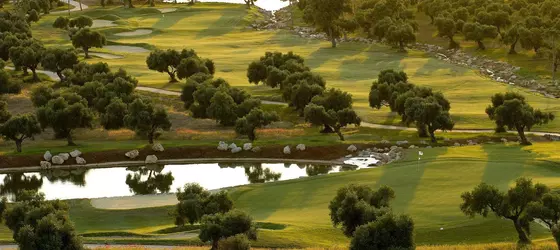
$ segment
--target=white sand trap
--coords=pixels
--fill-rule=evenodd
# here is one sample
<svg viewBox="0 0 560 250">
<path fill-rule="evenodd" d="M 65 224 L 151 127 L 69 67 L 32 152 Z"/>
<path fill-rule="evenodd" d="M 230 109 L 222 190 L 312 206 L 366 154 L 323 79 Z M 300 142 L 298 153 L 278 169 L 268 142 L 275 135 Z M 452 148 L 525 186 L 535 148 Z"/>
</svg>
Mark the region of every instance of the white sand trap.
<svg viewBox="0 0 560 250">
<path fill-rule="evenodd" d="M 113 21 L 103 20 L 93 20 L 93 23 L 91 27 L 92 28 L 110 27 L 117 26 Z"/>
<path fill-rule="evenodd" d="M 105 59 L 121 59 L 125 57 L 121 55 L 116 55 L 107 53 L 99 52 L 89 52 L 89 55 Z"/>
<path fill-rule="evenodd" d="M 131 37 L 132 36 L 139 36 L 144 35 L 151 34 L 153 31 L 149 29 L 138 29 L 133 31 L 127 32 L 123 32 L 114 34 L 114 35 L 119 36 Z"/>
<path fill-rule="evenodd" d="M 113 52 L 117 52 L 134 53 L 146 53 L 150 51 L 146 49 L 145 48 L 133 46 L 121 45 L 109 45 L 103 47 Z"/>
<path fill-rule="evenodd" d="M 173 12 L 177 10 L 177 8 L 160 8 L 162 9 L 157 9 L 162 13 L 166 13 Z"/>
<path fill-rule="evenodd" d="M 178 202 L 175 194 L 159 194 L 155 195 L 138 195 L 125 197 L 121 197 L 101 198 L 91 199 L 91 203 L 94 208 L 103 209 L 116 210 L 139 209 L 137 208 L 157 207 L 174 205 Z"/>
</svg>

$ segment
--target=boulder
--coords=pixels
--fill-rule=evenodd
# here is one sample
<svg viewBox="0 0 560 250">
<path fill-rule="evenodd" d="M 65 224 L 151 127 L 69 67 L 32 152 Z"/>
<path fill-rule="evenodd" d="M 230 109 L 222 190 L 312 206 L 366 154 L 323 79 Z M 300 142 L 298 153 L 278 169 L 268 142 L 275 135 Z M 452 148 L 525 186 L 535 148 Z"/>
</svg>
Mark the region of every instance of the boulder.
<svg viewBox="0 0 560 250">
<path fill-rule="evenodd" d="M 286 146 L 285 148 L 284 146 L 283 153 L 286 154 L 291 154 L 291 151 L 290 146 Z"/>
<path fill-rule="evenodd" d="M 162 144 L 158 143 L 156 143 L 152 145 L 152 150 L 158 152 L 163 152 L 164 150 L 164 146 L 163 148 Z"/>
<path fill-rule="evenodd" d="M 501 140 L 503 143 L 507 143 L 509 141 L 505 138 L 501 138 Z"/>
<path fill-rule="evenodd" d="M 238 153 L 242 151 L 243 149 L 241 147 L 237 147 L 232 149 L 231 148 L 231 152 L 235 154 L 236 153 Z"/>
<path fill-rule="evenodd" d="M 153 164 L 157 163 L 158 160 L 157 156 L 153 155 L 148 155 L 145 160 L 145 163 L 148 164 Z"/>
<path fill-rule="evenodd" d="M 411 149 L 418 148 L 414 145 L 411 145 L 410 144 L 409 149 Z"/>
<path fill-rule="evenodd" d="M 252 143 L 245 143 L 243 146 L 243 150 L 248 151 L 252 149 L 253 147 Z"/>
<path fill-rule="evenodd" d="M 131 159 L 134 159 L 139 156 L 139 151 L 137 150 L 134 150 L 130 151 L 126 153 L 125 152 L 125 156 Z"/>
<path fill-rule="evenodd" d="M 70 154 L 66 153 L 61 153 L 57 155 L 59 156 L 65 161 L 69 159 L 70 158 Z"/>
<path fill-rule="evenodd" d="M 461 144 L 457 142 L 453 144 L 455 145 L 454 146 L 458 147 L 462 145 Z"/>
<path fill-rule="evenodd" d="M 347 149 L 347 151 L 352 152 L 356 152 L 358 150 L 356 146 L 354 145 L 350 145 Z"/>
<path fill-rule="evenodd" d="M 406 140 L 402 141 L 397 141 L 396 144 L 400 146 L 401 145 L 407 144 L 410 143 Z"/>
<path fill-rule="evenodd" d="M 301 151 L 305 151 L 306 149 L 306 145 L 304 144 L 299 144 L 296 146 L 296 150 Z"/>
<path fill-rule="evenodd" d="M 51 168 L 52 164 L 50 162 L 46 161 L 41 161 L 40 164 L 41 169 L 47 169 Z"/>
<path fill-rule="evenodd" d="M 79 157 L 79 156 L 75 158 L 77 164 L 80 165 L 85 165 L 87 163 L 85 159 L 81 157 Z"/>
<path fill-rule="evenodd" d="M 52 155 L 50 151 L 46 151 L 43 157 L 45 160 L 46 161 L 51 161 L 52 157 Z"/>
<path fill-rule="evenodd" d="M 251 150 L 252 152 L 257 153 L 262 151 L 262 148 L 257 146 L 258 147 L 253 147 Z"/>
<path fill-rule="evenodd" d="M 82 152 L 80 152 L 80 151 L 76 149 L 69 153 L 71 157 L 75 158 L 79 156 L 81 156 Z"/>
<path fill-rule="evenodd" d="M 53 156 L 52 159 L 51 158 L 53 164 L 59 165 L 63 164 L 65 160 L 59 155 L 55 156 Z"/>
<path fill-rule="evenodd" d="M 218 147 L 216 148 L 220 151 L 227 151 L 228 149 L 228 144 L 222 141 L 220 141 Z"/>
<path fill-rule="evenodd" d="M 382 140 L 381 143 L 384 144 L 390 144 L 390 141 L 386 140 Z"/>
<path fill-rule="evenodd" d="M 234 143 L 231 144 L 227 147 L 230 149 L 238 148 L 236 147 L 238 146 Z"/>
</svg>

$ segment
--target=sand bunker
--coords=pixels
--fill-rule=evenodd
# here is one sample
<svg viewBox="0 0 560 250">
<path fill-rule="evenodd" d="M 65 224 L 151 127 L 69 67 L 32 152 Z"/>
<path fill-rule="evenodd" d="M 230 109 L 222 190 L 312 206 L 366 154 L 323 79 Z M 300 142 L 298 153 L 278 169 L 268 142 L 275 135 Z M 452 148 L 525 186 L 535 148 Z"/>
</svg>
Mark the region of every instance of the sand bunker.
<svg viewBox="0 0 560 250">
<path fill-rule="evenodd" d="M 92 24 L 91 28 L 96 28 L 107 27 L 118 26 L 113 21 L 105 20 L 93 20 L 93 24 Z"/>
<path fill-rule="evenodd" d="M 149 29 L 138 29 L 133 31 L 127 32 L 123 32 L 114 34 L 117 36 L 123 36 L 127 37 L 134 36 L 139 36 L 144 35 L 151 34 L 153 31 Z"/>
<path fill-rule="evenodd" d="M 173 12 L 177 10 L 177 8 L 160 8 L 162 9 L 157 9 L 162 13 L 166 13 Z"/>
<path fill-rule="evenodd" d="M 133 46 L 119 45 L 109 45 L 103 47 L 111 51 L 116 52 L 135 53 L 146 53 L 150 51 L 146 49 L 145 48 Z"/>
<path fill-rule="evenodd" d="M 120 59 L 124 58 L 124 56 L 111 54 L 107 53 L 97 52 L 89 52 L 89 55 L 92 56 L 93 56 L 106 59 Z"/>
</svg>

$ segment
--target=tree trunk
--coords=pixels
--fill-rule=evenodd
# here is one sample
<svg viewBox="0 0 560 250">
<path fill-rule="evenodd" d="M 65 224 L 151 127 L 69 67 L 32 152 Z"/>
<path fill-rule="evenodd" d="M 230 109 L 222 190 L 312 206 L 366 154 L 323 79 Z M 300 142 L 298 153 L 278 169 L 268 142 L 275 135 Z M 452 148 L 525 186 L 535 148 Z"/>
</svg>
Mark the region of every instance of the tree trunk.
<svg viewBox="0 0 560 250">
<path fill-rule="evenodd" d="M 329 37 L 331 38 L 332 48 L 336 48 L 337 45 L 336 40 L 333 33 L 332 27 L 330 28 L 329 29 Z"/>
<path fill-rule="evenodd" d="M 480 41 L 477 41 L 479 51 L 480 50 L 485 50 L 486 48 L 482 41 L 478 40 Z"/>
<path fill-rule="evenodd" d="M 405 49 L 405 45 L 403 41 L 399 41 L 399 45 L 400 51 L 405 52 L 406 50 Z"/>
<path fill-rule="evenodd" d="M 148 135 L 149 144 L 152 144 L 150 145 L 154 144 L 154 132 L 149 132 Z"/>
<path fill-rule="evenodd" d="M 15 140 L 17 152 L 20 153 L 22 152 L 22 141 L 24 140 L 18 139 L 16 140 Z"/>
<path fill-rule="evenodd" d="M 434 16 L 430 15 L 429 18 L 430 16 L 430 24 L 434 24 Z"/>
<path fill-rule="evenodd" d="M 416 124 L 416 127 L 418 132 L 418 136 L 422 138 L 424 138 L 429 137 L 429 133 L 425 125 L 423 124 Z"/>
<path fill-rule="evenodd" d="M 517 54 L 516 50 L 515 49 L 519 38 L 516 38 L 514 42 L 510 45 L 509 55 L 510 53 L 510 55 Z"/>
<path fill-rule="evenodd" d="M 82 6 L 81 0 L 77 0 L 79 1 L 80 11 L 83 11 Z"/>
<path fill-rule="evenodd" d="M 327 125 L 329 124 L 324 124 L 324 129 L 320 131 L 322 132 L 320 133 L 334 133 L 334 131 L 331 126 Z"/>
<path fill-rule="evenodd" d="M 76 145 L 73 140 L 73 138 L 71 132 L 69 132 L 67 136 L 67 145 L 70 146 L 76 146 Z"/>
<path fill-rule="evenodd" d="M 449 49 L 457 49 L 459 48 L 459 44 L 455 41 L 454 40 L 453 36 L 450 36 L 449 39 Z"/>
<path fill-rule="evenodd" d="M 516 220 L 513 220 L 515 228 L 518 234 L 519 239 L 518 243 L 523 244 L 530 244 L 531 242 L 531 241 L 527 235 L 527 234 L 523 229 L 523 228 L 519 222 L 518 219 L 514 219 Z"/>
<path fill-rule="evenodd" d="M 337 135 L 338 135 L 341 141 L 345 141 L 345 139 L 343 135 L 340 130 L 340 128 L 336 128 L 335 131 Z"/>
<path fill-rule="evenodd" d="M 89 53 L 89 48 L 87 47 L 83 47 L 83 49 L 85 56 L 86 59 L 90 58 Z"/>
<path fill-rule="evenodd" d="M 170 78 L 170 82 L 172 83 L 177 82 L 177 80 L 175 76 L 175 73 L 171 71 L 167 71 L 168 74 Z"/>
<path fill-rule="evenodd" d="M 33 79 L 34 83 L 35 82 L 39 81 L 39 78 L 36 72 L 36 69 L 35 68 L 31 68 Z"/>
<path fill-rule="evenodd" d="M 28 74 L 28 68 L 26 67 L 22 67 L 24 77 L 25 76 L 29 75 Z"/>
<path fill-rule="evenodd" d="M 524 145 L 532 145 L 528 140 L 525 135 L 524 133 L 524 129 L 523 127 L 519 127 L 517 128 L 518 134 L 521 140 L 521 144 Z"/>
<path fill-rule="evenodd" d="M 57 71 L 56 72 L 57 76 L 61 79 L 59 80 L 62 81 L 64 80 L 64 76 L 63 76 L 61 71 L 59 70 Z"/>
<path fill-rule="evenodd" d="M 128 0 L 129 4 L 129 8 L 134 8 L 132 1 L 133 0 Z"/>
<path fill-rule="evenodd" d="M 431 142 L 436 143 L 437 143 L 437 141 L 435 135 L 435 131 L 430 131 L 429 134 L 430 134 Z"/>
<path fill-rule="evenodd" d="M 559 249 L 560 250 L 560 230 L 558 228 L 559 225 L 557 224 L 550 229 L 557 245 L 557 249 Z"/>
<path fill-rule="evenodd" d="M 214 240 L 213 239 L 212 244 L 211 250 L 217 250 L 218 248 L 218 242 L 220 241 L 216 240 Z"/>
<path fill-rule="evenodd" d="M 155 7 L 155 5 L 154 0 L 150 0 L 150 7 Z"/>
<path fill-rule="evenodd" d="M 253 128 L 253 129 L 249 131 L 248 136 L 248 137 L 251 142 L 255 141 L 256 137 L 256 135 L 255 128 Z"/>
</svg>

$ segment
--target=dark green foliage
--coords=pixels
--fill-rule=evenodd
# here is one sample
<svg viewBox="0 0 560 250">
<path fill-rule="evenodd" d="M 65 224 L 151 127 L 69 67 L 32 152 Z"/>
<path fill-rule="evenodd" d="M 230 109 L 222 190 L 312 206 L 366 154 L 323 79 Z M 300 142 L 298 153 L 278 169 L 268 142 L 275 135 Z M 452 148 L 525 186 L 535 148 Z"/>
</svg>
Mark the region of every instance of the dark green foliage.
<svg viewBox="0 0 560 250">
<path fill-rule="evenodd" d="M 389 106 L 391 109 L 391 111 L 396 111 L 396 100 L 398 96 L 405 93 L 413 88 L 413 85 L 407 82 L 408 78 L 406 74 L 403 71 L 397 72 L 391 69 L 387 70 L 381 71 L 376 82 L 373 83 L 370 92 L 369 97 L 369 101 L 370 107 L 374 108 L 379 109 L 383 106 Z"/>
<path fill-rule="evenodd" d="M 452 120 L 449 113 L 438 101 L 435 97 L 431 96 L 426 98 L 416 97 L 410 98 L 406 100 L 404 117 L 407 124 L 416 123 L 417 128 L 421 130 L 426 126 L 432 142 L 437 142 L 435 135 L 435 130 L 441 130 L 443 131 L 452 130 L 455 124 Z"/>
<path fill-rule="evenodd" d="M 76 53 L 73 49 L 64 49 L 56 47 L 52 47 L 46 49 L 42 58 L 41 63 L 44 69 L 52 71 L 56 73 L 63 82 L 64 76 L 62 73 L 63 70 L 68 69 L 72 69 L 74 65 L 78 64 L 78 57 Z"/>
<path fill-rule="evenodd" d="M 237 106 L 234 100 L 225 90 L 221 89 L 214 94 L 210 101 L 210 105 L 207 110 L 208 116 L 214 119 L 221 125 L 226 126 L 230 126 L 234 125 L 237 118 L 236 112 Z"/>
<path fill-rule="evenodd" d="M 361 120 L 353 109 L 349 108 L 345 108 L 337 111 L 333 109 L 326 110 L 324 106 L 320 106 L 312 103 L 306 106 L 304 113 L 305 120 L 311 123 L 312 125 L 328 127 L 334 129 L 334 132 L 339 136 L 340 140 L 344 141 L 345 139 L 340 129 L 352 124 L 359 126 L 361 122 Z"/>
<path fill-rule="evenodd" d="M 486 112 L 491 120 L 495 120 L 497 127 L 496 131 L 501 131 L 505 127 L 516 130 L 521 140 L 521 144 L 527 145 L 531 144 L 525 136 L 525 130 L 530 130 L 535 125 L 539 125 L 546 124 L 555 118 L 551 112 L 547 113 L 540 110 L 532 108 L 529 104 L 525 102 L 525 98 L 515 93 L 508 93 L 504 94 L 498 93 L 492 97 L 492 105 L 487 107 Z"/>
<path fill-rule="evenodd" d="M 137 98 L 128 106 L 128 114 L 124 117 L 125 125 L 132 130 L 134 130 L 137 134 L 148 138 L 150 145 L 161 135 L 161 131 L 169 131 L 171 127 L 171 123 L 166 110 L 160 107 L 155 107 L 151 102 Z"/>
<path fill-rule="evenodd" d="M 53 24 L 54 29 L 55 28 L 62 29 L 68 29 L 70 21 L 67 17 L 63 16 L 59 16 L 55 21 Z"/>
<path fill-rule="evenodd" d="M 28 23 L 35 22 L 39 21 L 40 17 L 38 12 L 35 10 L 33 9 L 29 11 L 27 17 L 27 21 Z"/>
<path fill-rule="evenodd" d="M 483 43 L 483 40 L 487 38 L 492 39 L 496 38 L 498 34 L 498 30 L 495 26 L 486 25 L 478 23 L 465 23 L 463 27 L 463 33 L 465 36 L 465 40 L 470 41 L 468 40 L 476 41 L 478 45 L 478 49 L 483 50 L 487 49 Z"/>
<path fill-rule="evenodd" d="M 184 79 L 189 77 L 198 73 L 208 74 L 212 75 L 213 74 L 207 66 L 206 62 L 210 62 L 212 61 L 203 60 L 197 57 L 190 57 L 181 60 L 179 65 L 177 66 L 177 70 L 176 74 L 179 79 Z M 214 64 L 212 63 L 207 64 L 212 67 L 212 71 L 214 71 Z"/>
<path fill-rule="evenodd" d="M 236 210 L 232 210 L 224 214 L 204 215 L 201 221 L 201 227 L 199 235 L 200 240 L 204 242 L 212 242 L 212 250 L 216 250 L 218 248 L 218 244 L 220 240 L 236 235 L 243 234 L 249 239 L 256 240 L 257 236 L 256 228 L 250 216 L 244 212 Z"/>
<path fill-rule="evenodd" d="M 351 241 L 350 246 L 350 250 L 371 250 L 394 249 L 415 249 L 414 236 L 414 221 L 407 215 L 396 216 L 392 214 L 385 214 L 377 220 L 364 225 L 359 226 L 356 230 L 354 236 Z"/>
<path fill-rule="evenodd" d="M 236 120 L 235 126 L 235 130 L 237 134 L 242 135 L 247 135 L 252 142 L 256 139 L 256 132 L 255 132 L 257 128 L 261 128 L 279 120 L 279 118 L 276 112 L 265 112 L 258 108 L 254 108 L 245 116 Z"/>
<path fill-rule="evenodd" d="M 93 25 L 93 21 L 90 17 L 84 16 L 83 15 L 78 17 L 77 17 L 68 21 L 68 27 L 81 29 L 83 28 L 90 27 Z"/>
<path fill-rule="evenodd" d="M 101 124 L 104 128 L 108 130 L 121 128 L 125 126 L 124 118 L 127 114 L 128 109 L 127 108 L 127 104 L 123 102 L 121 98 L 116 97 L 111 100 L 110 104 L 106 106 L 106 111 L 101 115 L 100 119 Z"/>
<path fill-rule="evenodd" d="M 346 0 L 306 0 L 304 12 L 304 20 L 305 22 L 314 26 L 319 30 L 327 34 L 327 36 L 332 43 L 332 48 L 336 47 L 336 39 L 340 37 L 341 33 L 341 28 L 339 25 L 344 13 L 346 12 L 350 12 L 350 1 Z"/>
<path fill-rule="evenodd" d="M 560 212 L 560 194 L 556 192 L 551 192 L 543 195 L 542 199 L 539 201 L 530 203 L 527 208 L 527 213 L 530 218 L 539 220 L 547 226 L 551 232 L 554 239 L 560 248 L 560 236 L 559 232 Z"/>
<path fill-rule="evenodd" d="M 26 40 L 19 45 L 21 46 L 12 47 L 9 49 L 9 53 L 11 60 L 16 67 L 25 67 L 31 70 L 33 74 L 33 81 L 39 81 L 38 74 L 37 76 L 36 70 L 41 61 L 43 57 L 45 48 L 43 46 L 38 40 Z"/>
<path fill-rule="evenodd" d="M 457 49 L 461 46 L 454 40 L 454 36 L 461 30 L 461 22 L 455 20 L 451 17 L 447 17 L 441 16 L 435 19 L 435 24 L 438 30 L 438 35 L 445 38 L 449 39 L 449 44 L 448 48 L 451 49 Z"/>
<path fill-rule="evenodd" d="M 16 94 L 20 92 L 21 90 L 21 83 L 17 80 L 11 77 L 9 73 L 2 69 L 0 69 L 0 95 L 5 94 Z"/>
<path fill-rule="evenodd" d="M 11 115 L 8 110 L 7 107 L 8 106 L 6 102 L 1 100 L 0 101 L 0 124 L 1 124 L 7 121 L 11 118 Z"/>
<path fill-rule="evenodd" d="M 6 141 L 10 140 L 16 142 L 16 148 L 17 152 L 22 152 L 22 145 L 23 141 L 27 139 L 32 138 L 36 135 L 41 133 L 41 128 L 35 116 L 31 114 L 27 114 L 23 115 L 19 115 L 11 118 L 0 126 L 0 134 Z"/>
<path fill-rule="evenodd" d="M 203 73 L 211 75 L 215 74 L 215 66 L 212 60 L 200 58 L 193 49 L 190 50 L 184 49 L 180 52 L 169 49 L 167 50 L 157 50 L 150 53 L 146 60 L 146 63 L 149 69 L 158 71 L 168 73 L 171 82 L 176 82 L 177 78 L 182 79 L 187 78 L 198 73 Z"/>
<path fill-rule="evenodd" d="M 92 110 L 88 108 L 87 101 L 77 94 L 71 93 L 65 93 L 57 98 L 48 101 L 45 106 L 42 106 L 37 109 L 37 116 L 42 128 L 52 127 L 55 133 L 59 136 L 67 139 L 69 147 L 75 145 L 73 141 L 72 134 L 73 130 L 80 128 L 93 128 L 93 120 L 94 116 Z"/>
<path fill-rule="evenodd" d="M 539 202 L 545 194 L 549 192 L 549 188 L 541 183 L 533 184 L 532 180 L 523 177 L 516 180 L 516 185 L 510 188 L 507 193 L 501 192 L 494 186 L 482 183 L 475 187 L 473 191 L 463 193 L 461 197 L 463 201 L 460 206 L 462 212 L 466 215 L 473 217 L 478 214 L 487 217 L 489 213 L 493 213 L 497 216 L 512 221 L 519 237 L 519 243 L 527 244 L 531 242 L 529 238 L 531 217 L 527 215 L 528 206 L 532 202 Z"/>
<path fill-rule="evenodd" d="M 19 46 L 24 41 L 22 40 L 27 40 L 27 39 L 26 35 L 20 34 L 13 34 L 9 32 L 5 32 L 5 33 L 0 34 L 0 58 L 5 61 L 9 60 L 10 59 L 9 52 L 10 48 Z"/>
<path fill-rule="evenodd" d="M 90 48 L 94 47 L 98 48 L 102 48 L 106 43 L 106 37 L 97 31 L 93 31 L 86 27 L 79 30 L 71 36 L 72 39 L 72 43 L 75 48 L 79 48 L 83 50 L 86 58 L 90 58 L 88 53 Z"/>
<path fill-rule="evenodd" d="M 223 191 L 215 193 L 211 193 L 196 183 L 188 183 L 184 185 L 183 189 L 178 189 L 176 195 L 179 202 L 176 207 L 175 216 L 176 214 L 176 225 L 181 226 L 186 223 L 193 224 L 200 221 L 204 215 L 209 215 L 219 213 L 225 213 L 229 211 L 233 208 L 233 202 L 227 193 Z"/>
<path fill-rule="evenodd" d="M 237 235 L 228 237 L 219 241 L 218 246 L 218 250 L 250 250 L 251 248 L 250 242 L 246 235 L 244 234 L 239 234 Z"/>
<path fill-rule="evenodd" d="M 291 52 L 284 54 L 280 52 L 266 52 L 264 56 L 258 61 L 255 61 L 250 64 L 247 71 L 247 76 L 250 83 L 258 84 L 261 82 L 273 88 L 278 87 L 287 76 L 287 75 L 298 72 L 309 71 L 309 68 L 304 65 L 304 60 L 302 57 Z"/>
<path fill-rule="evenodd" d="M 8 208 L 5 207 L 6 199 L 2 200 L 3 214 L 3 218 L 7 227 L 13 232 L 13 237 L 20 249 L 24 249 L 28 250 L 35 249 L 56 250 L 54 249 L 69 250 L 79 250 L 84 249 L 81 240 L 78 236 L 71 221 L 68 216 L 68 208 L 67 204 L 59 200 L 51 201 L 46 201 L 43 194 L 32 191 L 24 191 L 19 202 Z"/>
<path fill-rule="evenodd" d="M 326 83 L 324 79 L 320 75 L 313 73 L 309 71 L 301 72 L 294 73 L 290 75 L 283 81 L 281 86 L 283 91 L 282 96 L 286 102 L 303 116 L 303 111 L 306 105 L 309 104 L 314 97 L 322 94 L 324 90 Z"/>
<path fill-rule="evenodd" d="M 391 188 L 384 186 L 377 190 L 373 190 L 367 186 L 361 185 L 351 185 L 338 189 L 336 197 L 329 203 L 330 216 L 334 226 L 340 226 L 346 236 L 352 236 L 357 227 L 376 220 L 386 214 L 390 212 L 389 204 L 395 197 L 395 193 Z"/>
</svg>

